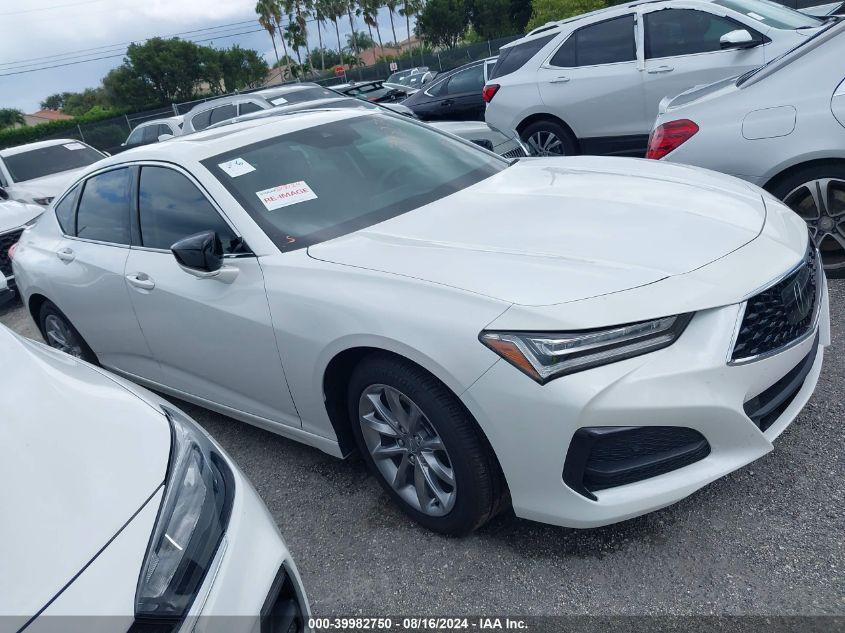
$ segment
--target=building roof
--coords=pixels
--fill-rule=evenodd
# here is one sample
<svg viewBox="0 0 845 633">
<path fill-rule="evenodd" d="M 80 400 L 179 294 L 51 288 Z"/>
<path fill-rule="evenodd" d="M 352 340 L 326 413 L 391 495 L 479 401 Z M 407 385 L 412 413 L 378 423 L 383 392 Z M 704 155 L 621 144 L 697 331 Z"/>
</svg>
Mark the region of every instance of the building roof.
<svg viewBox="0 0 845 633">
<path fill-rule="evenodd" d="M 70 120 L 75 118 L 56 110 L 43 109 L 33 113 L 24 116 L 36 119 L 40 119 L 44 122 L 62 120 Z"/>
</svg>

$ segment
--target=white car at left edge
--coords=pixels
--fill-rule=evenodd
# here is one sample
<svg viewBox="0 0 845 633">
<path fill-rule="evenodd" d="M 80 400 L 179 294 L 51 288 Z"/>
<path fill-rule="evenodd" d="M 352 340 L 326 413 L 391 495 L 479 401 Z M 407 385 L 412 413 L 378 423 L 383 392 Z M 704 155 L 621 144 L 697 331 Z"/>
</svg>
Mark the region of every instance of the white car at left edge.
<svg viewBox="0 0 845 633">
<path fill-rule="evenodd" d="M 0 387 L 0 478 L 13 484 L 0 487 L 0 543 L 0 628 L 4 631 L 49 632 L 243 632 L 308 630 L 309 605 L 296 567 L 271 515 L 247 479 L 223 449 L 185 413 L 148 391 L 67 354 L 16 335 L 0 325 L 0 358 L 15 371 L 5 372 Z"/>
<path fill-rule="evenodd" d="M 17 242 L 26 227 L 31 225 L 43 212 L 43 207 L 31 204 L 26 204 L 10 200 L 6 191 L 0 186 L 0 277 L 10 288 L 14 286 L 14 278 L 9 251 Z"/>
</svg>

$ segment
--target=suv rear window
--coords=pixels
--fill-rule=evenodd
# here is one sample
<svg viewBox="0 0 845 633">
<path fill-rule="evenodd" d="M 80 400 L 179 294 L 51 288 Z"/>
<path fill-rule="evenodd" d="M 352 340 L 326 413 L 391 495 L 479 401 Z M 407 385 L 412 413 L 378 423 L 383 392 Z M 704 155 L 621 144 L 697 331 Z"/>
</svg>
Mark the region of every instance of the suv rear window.
<svg viewBox="0 0 845 633">
<path fill-rule="evenodd" d="M 548 43 L 558 36 L 558 32 L 551 35 L 536 39 L 501 50 L 498 60 L 491 73 L 489 79 L 491 80 L 514 72 L 522 67 L 542 49 Z"/>
</svg>

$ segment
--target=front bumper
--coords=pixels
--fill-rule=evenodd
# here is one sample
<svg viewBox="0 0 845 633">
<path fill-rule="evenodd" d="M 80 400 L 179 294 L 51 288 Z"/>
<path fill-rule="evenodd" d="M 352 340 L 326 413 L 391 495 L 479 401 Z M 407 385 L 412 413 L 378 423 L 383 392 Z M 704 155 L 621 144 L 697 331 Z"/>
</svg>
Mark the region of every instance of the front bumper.
<svg viewBox="0 0 845 633">
<path fill-rule="evenodd" d="M 830 344 L 828 293 L 824 283 L 817 333 L 798 345 L 763 360 L 739 366 L 727 365 L 742 305 L 738 304 L 698 312 L 677 342 L 664 350 L 558 379 L 541 386 L 500 360 L 461 396 L 481 426 L 497 455 L 508 484 L 515 512 L 520 517 L 568 527 L 587 528 L 613 523 L 665 507 L 773 450 L 773 442 L 797 416 L 814 391 L 821 370 L 824 348 Z M 704 436 L 711 447 L 708 455 L 695 463 L 640 481 L 596 491 L 594 501 L 570 488 L 563 480 L 564 463 L 575 432 L 584 427 L 614 427 L 647 426 L 689 427 Z M 745 404 L 766 391 L 811 355 L 815 357 L 802 385 L 783 411 L 763 432 L 745 412 Z"/>
</svg>

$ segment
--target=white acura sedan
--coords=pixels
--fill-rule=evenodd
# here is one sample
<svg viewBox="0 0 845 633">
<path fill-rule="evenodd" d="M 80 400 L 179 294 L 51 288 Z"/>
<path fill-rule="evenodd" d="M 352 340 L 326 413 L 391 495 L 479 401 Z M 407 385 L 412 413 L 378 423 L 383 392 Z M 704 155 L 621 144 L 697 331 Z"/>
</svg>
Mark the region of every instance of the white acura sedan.
<svg viewBox="0 0 845 633">
<path fill-rule="evenodd" d="M 765 454 L 814 392 L 829 334 L 826 283 L 803 222 L 781 203 L 753 186 L 726 176 L 647 161 L 599 158 L 507 160 L 418 122 L 385 112 L 347 110 L 306 112 L 242 123 L 126 152 L 88 171 L 21 239 L 12 261 L 25 304 L 51 345 L 102 364 L 138 382 L 344 457 L 357 446 L 390 496 L 413 518 L 433 530 L 462 534 L 482 524 L 510 501 L 518 516 L 568 526 L 599 526 L 660 508 Z"/>
<path fill-rule="evenodd" d="M 17 337 L 0 325 L 0 358 L 15 370 L 4 372 L 0 387 L 0 407 L 4 411 L 0 432 L 0 477 L 15 484 L 0 487 L 2 558 L 0 569 L 0 618 L 3 631 L 49 632 L 184 631 L 210 632 L 304 631 L 310 611 L 295 565 L 272 517 L 246 478 L 216 442 L 182 412 L 145 389 L 39 343 Z M 27 395 L 26 407 L 21 406 L 22 393 Z"/>
</svg>

